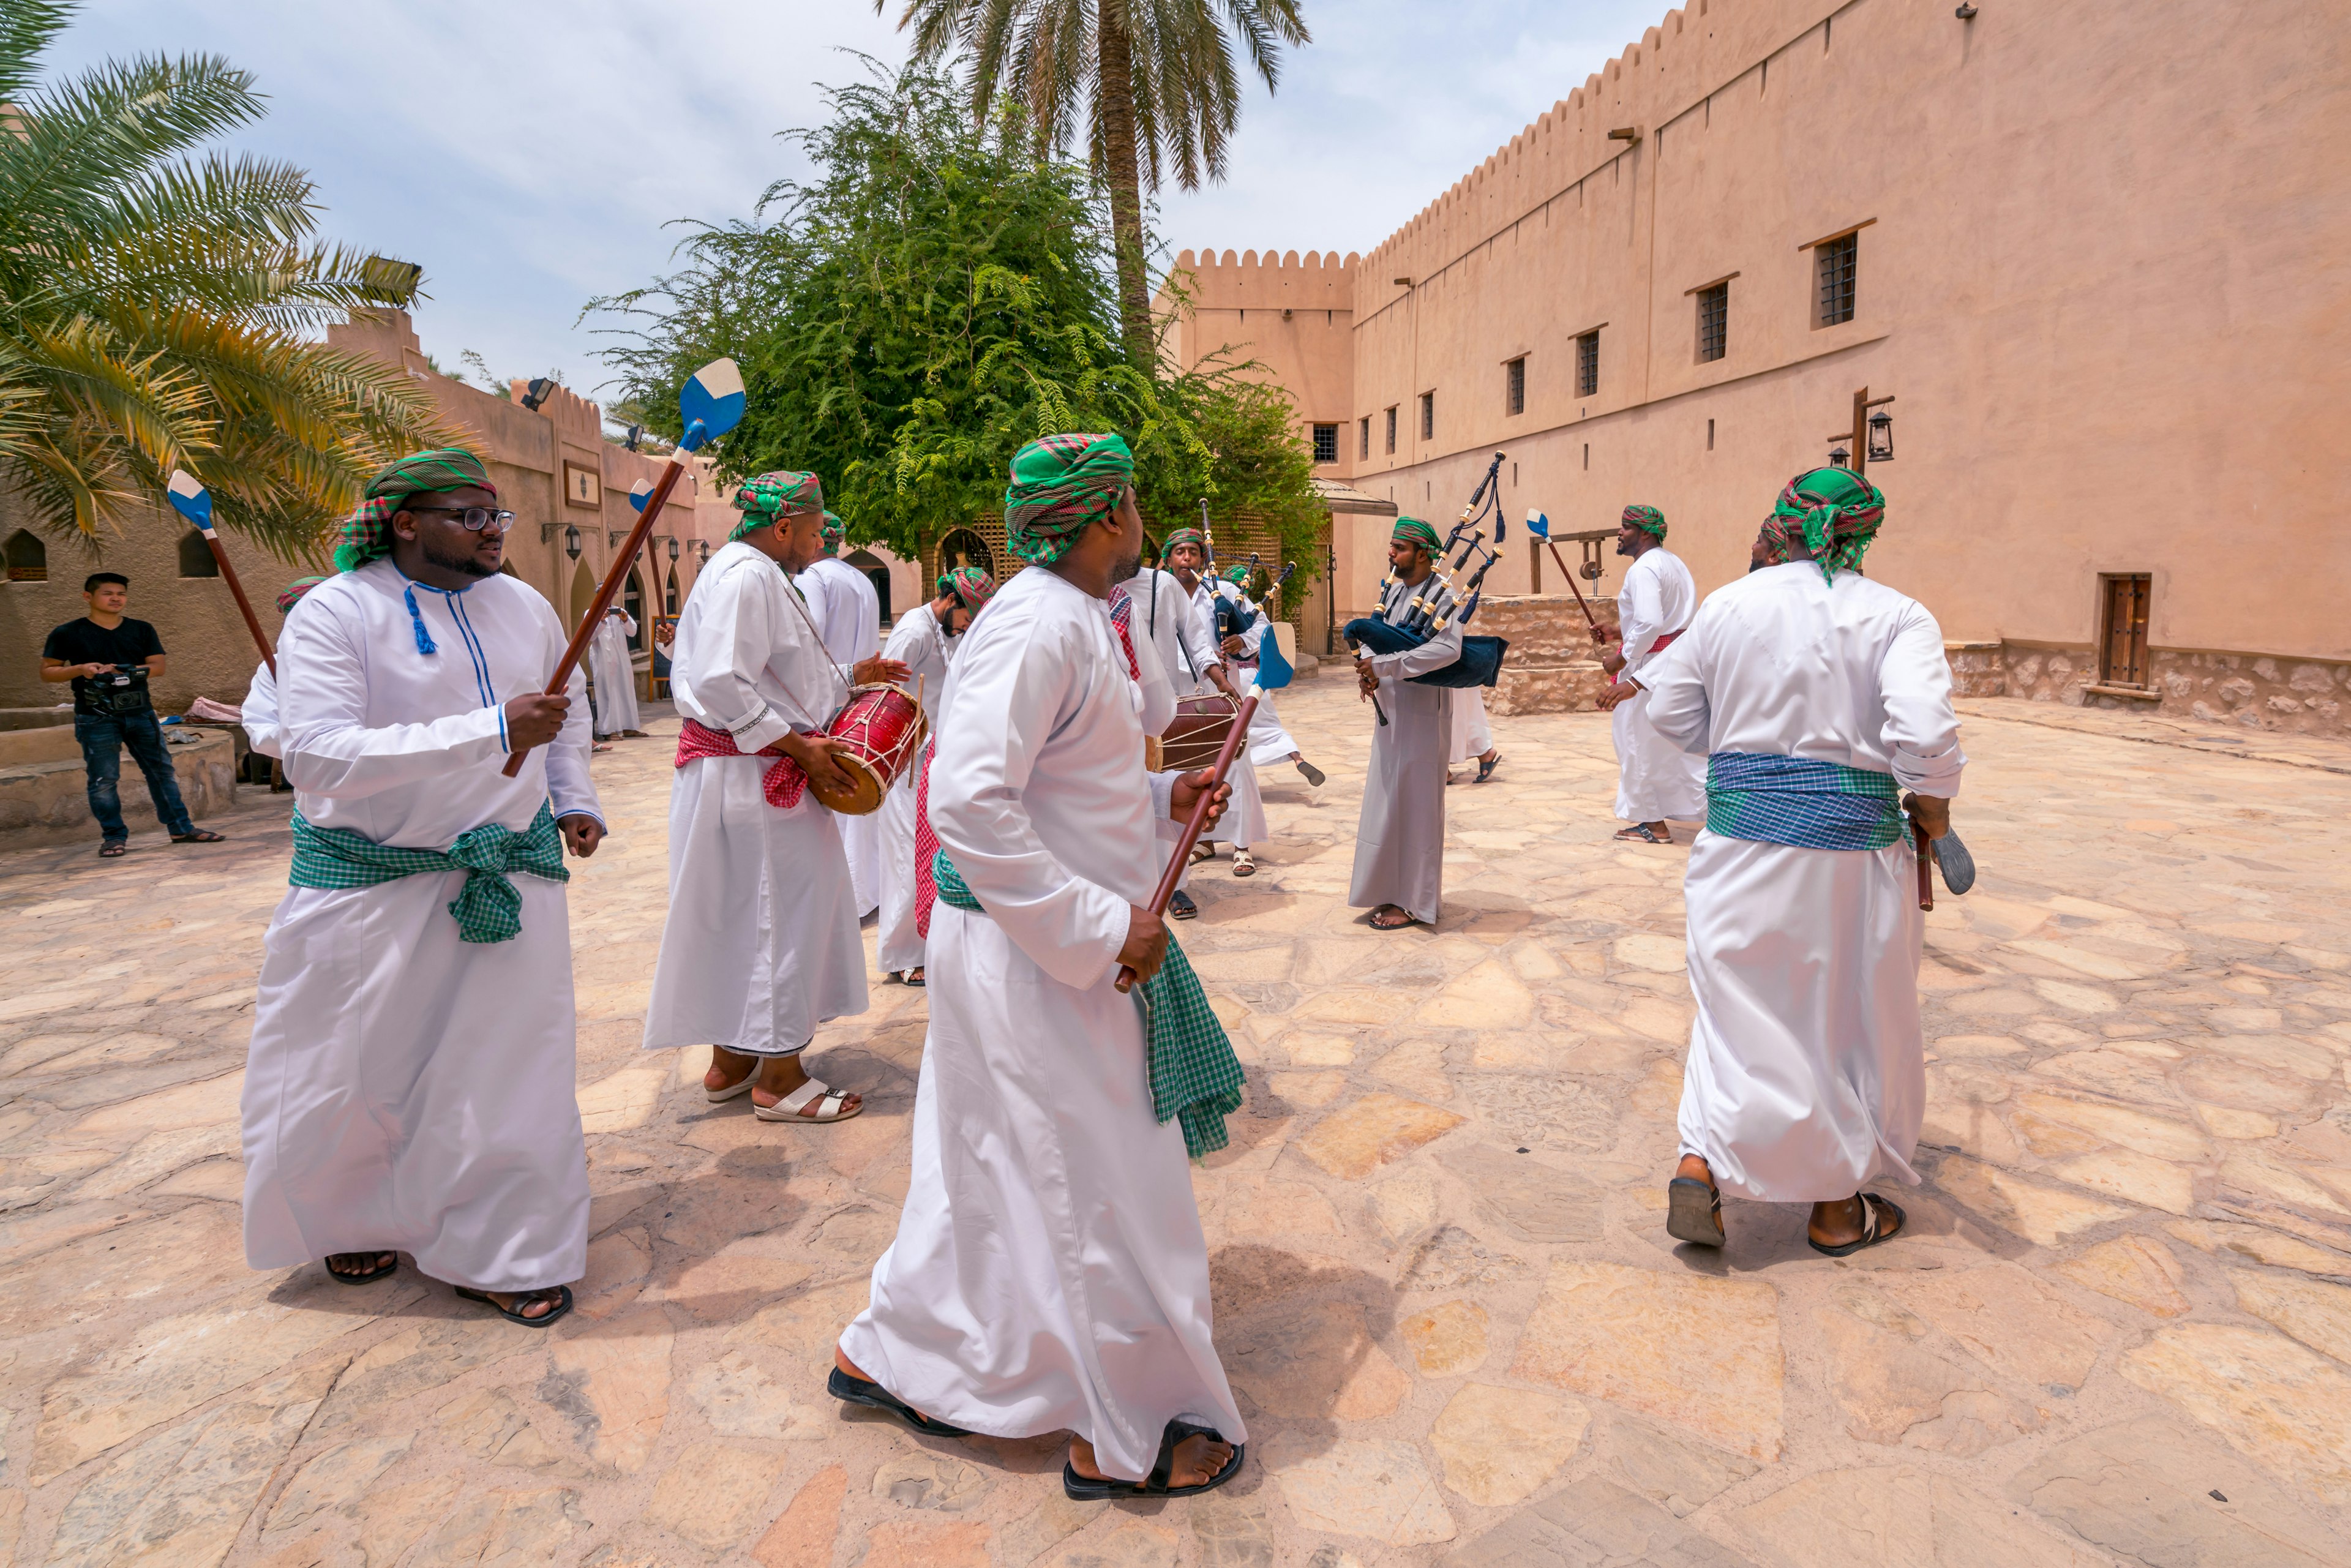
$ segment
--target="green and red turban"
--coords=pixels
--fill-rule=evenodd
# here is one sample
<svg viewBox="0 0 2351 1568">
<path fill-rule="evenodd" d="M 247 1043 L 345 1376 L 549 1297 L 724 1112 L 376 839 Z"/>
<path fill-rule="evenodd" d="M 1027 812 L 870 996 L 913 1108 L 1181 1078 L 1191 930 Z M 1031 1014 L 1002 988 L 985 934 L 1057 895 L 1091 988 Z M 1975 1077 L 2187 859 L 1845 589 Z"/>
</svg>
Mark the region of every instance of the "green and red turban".
<svg viewBox="0 0 2351 1568">
<path fill-rule="evenodd" d="M 838 514 L 827 509 L 823 514 L 824 519 L 821 531 L 823 541 L 829 547 L 837 547 L 845 539 L 845 525 Z"/>
<path fill-rule="evenodd" d="M 1131 485 L 1134 461 L 1126 442 L 1117 434 L 1061 434 L 1029 442 L 1013 456 L 1003 514 L 1009 547 L 1024 561 L 1043 566 L 1056 560 L 1072 546 L 1088 525 L 1112 513 Z"/>
<path fill-rule="evenodd" d="M 813 473 L 799 471 L 770 471 L 746 480 L 736 491 L 731 504 L 746 516 L 728 535 L 730 543 L 763 528 L 772 527 L 786 515 L 821 509 L 823 498 L 820 483 Z"/>
<path fill-rule="evenodd" d="M 1416 546 L 1434 556 L 1442 553 L 1443 544 L 1434 528 L 1427 522 L 1414 517 L 1399 516 L 1392 532 L 1392 542 L 1403 542 Z"/>
<path fill-rule="evenodd" d="M 996 591 L 997 584 L 987 572 L 976 567 L 964 566 L 954 569 L 936 579 L 936 594 L 940 596 L 954 595 L 969 613 L 976 614 Z"/>
<path fill-rule="evenodd" d="M 1236 587 L 1245 587 L 1251 573 L 1251 569 L 1245 563 L 1229 567 L 1223 574 L 1226 580 Z"/>
<path fill-rule="evenodd" d="M 329 579 L 322 576 L 306 576 L 293 580 L 277 596 L 276 605 L 282 614 L 287 613 L 310 590 Z"/>
<path fill-rule="evenodd" d="M 1839 570 L 1855 570 L 1885 517 L 1886 500 L 1882 491 L 1854 471 L 1837 465 L 1813 469 L 1792 479 L 1782 493 L 1762 529 L 1766 558 L 1774 565 L 1791 560 L 1791 544 L 1799 538 L 1831 581 Z"/>
<path fill-rule="evenodd" d="M 1620 521 L 1648 533 L 1662 543 L 1667 535 L 1667 522 L 1661 510 L 1650 506 L 1635 504 L 1625 507 Z"/>
<path fill-rule="evenodd" d="M 1168 534 L 1164 543 L 1161 559 L 1169 560 L 1177 549 L 1188 545 L 1198 549 L 1205 562 L 1208 553 L 1207 540 L 1200 529 L 1189 528 L 1180 528 Z"/>
<path fill-rule="evenodd" d="M 391 553 L 390 520 L 413 496 L 476 487 L 496 496 L 482 460 L 465 448 L 448 447 L 420 452 L 387 466 L 369 483 L 362 502 L 340 527 L 332 561 L 338 571 L 350 571 Z"/>
</svg>

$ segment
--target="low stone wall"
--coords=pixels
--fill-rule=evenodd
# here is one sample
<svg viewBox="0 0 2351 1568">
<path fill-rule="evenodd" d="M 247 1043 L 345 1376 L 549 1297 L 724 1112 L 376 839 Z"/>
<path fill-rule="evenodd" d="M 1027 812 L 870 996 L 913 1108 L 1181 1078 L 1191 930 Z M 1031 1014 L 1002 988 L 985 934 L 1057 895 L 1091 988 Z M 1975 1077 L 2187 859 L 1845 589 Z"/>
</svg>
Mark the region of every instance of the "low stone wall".
<svg viewBox="0 0 2351 1568">
<path fill-rule="evenodd" d="M 2351 664 L 2234 653 L 2156 650 L 2152 653 L 2153 689 L 2143 695 L 2097 686 L 2095 652 L 2085 645 L 2004 643 L 1947 643 L 1957 695 L 1996 696 L 2138 712 L 2280 732 L 2335 736 L 2351 735 Z"/>
<path fill-rule="evenodd" d="M 94 839 L 99 833 L 87 804 L 85 769 L 77 746 L 69 760 L 35 761 L 0 768 L 0 848 L 26 847 L 83 833 Z M 168 747 L 181 794 L 193 818 L 200 820 L 228 810 L 235 804 L 235 738 L 226 730 L 197 730 L 195 743 Z M 126 824 L 134 833 L 157 826 L 142 775 L 126 750 L 118 793 Z"/>
<path fill-rule="evenodd" d="M 1470 628 L 1473 633 L 1503 637 L 1510 644 L 1498 685 L 1486 695 L 1488 712 L 1499 716 L 1589 711 L 1610 682 L 1598 662 L 1586 619 L 1571 595 L 1492 596 L 1482 601 Z M 1618 625 L 1616 601 L 1608 598 L 1588 600 L 1595 621 L 1613 630 Z"/>
</svg>

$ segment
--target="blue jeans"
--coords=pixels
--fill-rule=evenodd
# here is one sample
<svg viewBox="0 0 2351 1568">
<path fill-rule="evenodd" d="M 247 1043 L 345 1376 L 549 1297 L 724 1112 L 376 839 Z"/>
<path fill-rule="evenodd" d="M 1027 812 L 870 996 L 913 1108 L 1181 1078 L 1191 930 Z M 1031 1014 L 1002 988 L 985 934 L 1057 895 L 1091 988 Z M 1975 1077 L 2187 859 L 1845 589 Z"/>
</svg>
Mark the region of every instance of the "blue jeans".
<svg viewBox="0 0 2351 1568">
<path fill-rule="evenodd" d="M 75 716 L 75 733 L 85 758 L 88 803 L 107 841 L 126 841 L 129 832 L 121 815 L 118 793 L 121 747 L 127 744 L 143 776 L 158 819 L 175 838 L 192 834 L 195 828 L 179 792 L 175 774 L 156 717 L 152 711 L 136 716 Z"/>
</svg>

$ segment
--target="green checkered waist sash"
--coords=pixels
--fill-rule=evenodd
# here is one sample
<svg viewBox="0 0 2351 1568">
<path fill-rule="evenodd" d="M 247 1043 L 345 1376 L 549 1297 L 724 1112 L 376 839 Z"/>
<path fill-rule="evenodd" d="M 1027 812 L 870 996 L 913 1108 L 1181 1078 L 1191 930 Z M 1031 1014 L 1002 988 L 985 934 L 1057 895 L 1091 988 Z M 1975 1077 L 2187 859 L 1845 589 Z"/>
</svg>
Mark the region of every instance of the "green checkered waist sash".
<svg viewBox="0 0 2351 1568">
<path fill-rule="evenodd" d="M 1719 836 L 1806 848 L 1875 851 L 1896 843 L 1906 832 L 1894 777 L 1826 760 L 1774 754 L 1716 752 L 1708 756 L 1707 830 Z"/>
<path fill-rule="evenodd" d="M 1143 1014 L 1155 1115 L 1162 1125 L 1173 1117 L 1180 1121 L 1188 1156 L 1196 1160 L 1228 1146 L 1226 1118 L 1243 1103 L 1244 1075 L 1227 1036 L 1184 953 L 1171 933 L 1165 962 L 1154 976 L 1135 987 L 1133 993 Z M 943 848 L 934 856 L 933 868 L 938 901 L 968 913 L 985 914 Z"/>
<path fill-rule="evenodd" d="M 292 818 L 295 845 L 288 883 L 304 888 L 343 889 L 370 887 L 415 875 L 462 871 L 467 873 L 463 889 L 446 907 L 458 923 L 461 941 L 482 944 L 507 941 L 520 934 L 521 896 L 508 874 L 517 871 L 556 883 L 568 882 L 560 835 L 549 806 L 543 802 L 530 826 L 520 833 L 491 822 L 461 834 L 446 852 L 378 844 L 348 829 L 317 829 L 297 810 Z"/>
</svg>

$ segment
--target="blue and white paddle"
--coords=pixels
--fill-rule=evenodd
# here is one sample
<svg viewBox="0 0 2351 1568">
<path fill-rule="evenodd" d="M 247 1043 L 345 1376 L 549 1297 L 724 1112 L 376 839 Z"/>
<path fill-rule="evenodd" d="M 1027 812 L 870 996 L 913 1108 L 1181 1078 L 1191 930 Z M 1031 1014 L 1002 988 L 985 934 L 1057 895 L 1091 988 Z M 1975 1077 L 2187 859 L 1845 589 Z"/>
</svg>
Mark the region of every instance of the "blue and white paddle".
<svg viewBox="0 0 2351 1568">
<path fill-rule="evenodd" d="M 633 510 L 642 513 L 645 508 L 654 488 L 653 481 L 640 478 L 632 485 L 629 494 L 629 501 Z"/>
<path fill-rule="evenodd" d="M 187 471 L 175 468 L 170 476 L 166 493 L 170 505 L 201 533 L 274 679 L 277 670 L 272 647 L 251 607 L 235 571 L 220 541 L 213 523 L 213 499 L 207 488 Z"/>
</svg>

